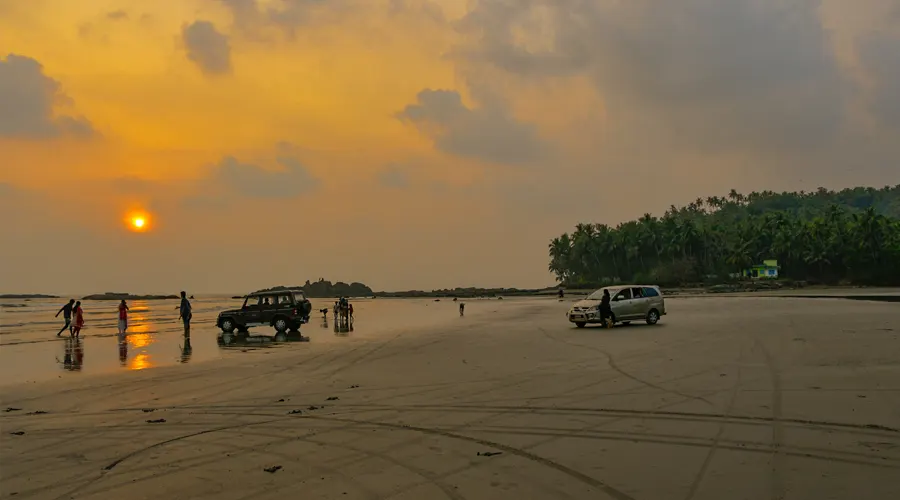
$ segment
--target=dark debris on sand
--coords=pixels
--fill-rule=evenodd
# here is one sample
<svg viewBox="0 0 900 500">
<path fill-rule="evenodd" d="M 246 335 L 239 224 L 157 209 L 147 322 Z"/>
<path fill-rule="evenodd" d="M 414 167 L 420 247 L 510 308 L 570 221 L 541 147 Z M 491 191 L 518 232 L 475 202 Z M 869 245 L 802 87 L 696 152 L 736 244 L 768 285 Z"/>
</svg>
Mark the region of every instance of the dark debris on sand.
<svg viewBox="0 0 900 500">
<path fill-rule="evenodd" d="M 162 419 L 148 420 L 146 422 L 151 424 L 160 423 L 165 423 L 166 421 L 167 420 L 160 418 Z"/>
<path fill-rule="evenodd" d="M 326 401 L 334 401 L 339 400 L 339 397 L 334 396 L 326 398 Z"/>
<path fill-rule="evenodd" d="M 289 411 L 288 414 L 302 414 L 302 410 L 296 409 Z"/>
<path fill-rule="evenodd" d="M 8 407 L 3 411 L 8 412 L 21 411 L 22 409 L 20 408 Z"/>
<path fill-rule="evenodd" d="M 282 466 L 278 465 L 276 465 L 271 467 L 265 468 L 263 470 L 269 473 L 273 474 L 278 471 L 282 469 Z"/>
<path fill-rule="evenodd" d="M 323 407 L 311 405 L 311 406 L 308 407 L 307 410 L 312 411 L 314 411 L 323 408 Z"/>
<path fill-rule="evenodd" d="M 479 452 L 478 451 L 477 456 L 490 457 L 503 454 L 501 453 L 503 452 Z"/>
<path fill-rule="evenodd" d="M 16 431 L 14 432 L 10 432 L 11 435 L 21 436 L 25 434 L 25 432 L 23 431 Z"/>
<path fill-rule="evenodd" d="M 26 415 L 39 415 L 46 414 L 49 412 L 45 411 L 40 410 L 36 411 L 26 413 Z"/>
<path fill-rule="evenodd" d="M 146 408 L 141 410 L 143 411 L 141 412 L 148 413 L 153 412 L 156 410 L 153 408 Z"/>
</svg>

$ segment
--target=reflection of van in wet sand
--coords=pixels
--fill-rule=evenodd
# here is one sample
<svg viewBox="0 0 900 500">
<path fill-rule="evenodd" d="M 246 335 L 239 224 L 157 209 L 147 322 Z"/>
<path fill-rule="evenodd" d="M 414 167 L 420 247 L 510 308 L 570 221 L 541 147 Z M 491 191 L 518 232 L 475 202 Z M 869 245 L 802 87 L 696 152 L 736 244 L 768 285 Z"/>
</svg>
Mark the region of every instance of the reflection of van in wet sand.
<svg viewBox="0 0 900 500">
<path fill-rule="evenodd" d="M 633 320 L 644 320 L 651 325 L 655 325 L 666 312 L 664 298 L 658 286 L 646 285 L 620 285 L 598 290 L 594 292 L 585 299 L 574 304 L 567 314 L 569 321 L 576 324 L 580 329 L 589 323 L 601 323 L 600 306 L 604 289 L 609 292 L 611 299 L 612 321 L 628 324 Z"/>
</svg>

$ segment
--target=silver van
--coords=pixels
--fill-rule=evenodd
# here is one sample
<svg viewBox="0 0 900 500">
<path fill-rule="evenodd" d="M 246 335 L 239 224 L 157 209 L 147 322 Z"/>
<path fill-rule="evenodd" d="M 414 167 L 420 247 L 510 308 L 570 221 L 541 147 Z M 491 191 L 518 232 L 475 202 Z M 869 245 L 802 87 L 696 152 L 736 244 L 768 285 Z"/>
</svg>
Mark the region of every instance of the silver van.
<svg viewBox="0 0 900 500">
<path fill-rule="evenodd" d="M 645 320 L 647 324 L 654 325 L 660 320 L 661 316 L 666 315 L 665 300 L 658 286 L 650 285 L 620 285 L 609 287 L 595 291 L 585 299 L 574 304 L 567 314 L 568 320 L 580 328 L 590 323 L 601 323 L 599 309 L 604 290 L 608 290 L 611 298 L 612 321 L 627 324 L 634 320 Z"/>
</svg>

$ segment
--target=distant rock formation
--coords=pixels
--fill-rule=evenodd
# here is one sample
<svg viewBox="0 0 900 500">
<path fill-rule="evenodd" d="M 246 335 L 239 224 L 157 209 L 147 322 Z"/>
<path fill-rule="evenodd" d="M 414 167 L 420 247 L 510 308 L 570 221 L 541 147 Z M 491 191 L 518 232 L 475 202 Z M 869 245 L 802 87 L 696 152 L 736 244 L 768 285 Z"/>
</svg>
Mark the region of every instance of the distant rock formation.
<svg viewBox="0 0 900 500">
<path fill-rule="evenodd" d="M 82 298 L 82 300 L 160 300 L 168 300 L 181 298 L 177 295 L 133 295 L 128 293 L 112 292 L 105 292 L 107 293 L 89 295 Z"/>
<path fill-rule="evenodd" d="M 303 290 L 305 296 L 309 298 L 359 297 L 370 297 L 374 295 L 373 290 L 365 284 L 354 282 L 349 284 L 342 282 L 332 283 L 321 278 L 316 282 L 306 281 L 305 285 L 301 286 L 278 286 L 257 291 L 259 292 L 275 291 L 292 289 L 293 290 Z"/>
<path fill-rule="evenodd" d="M 0 294 L 0 299 L 55 299 L 60 297 L 58 296 L 52 295 L 36 294 Z"/>
</svg>

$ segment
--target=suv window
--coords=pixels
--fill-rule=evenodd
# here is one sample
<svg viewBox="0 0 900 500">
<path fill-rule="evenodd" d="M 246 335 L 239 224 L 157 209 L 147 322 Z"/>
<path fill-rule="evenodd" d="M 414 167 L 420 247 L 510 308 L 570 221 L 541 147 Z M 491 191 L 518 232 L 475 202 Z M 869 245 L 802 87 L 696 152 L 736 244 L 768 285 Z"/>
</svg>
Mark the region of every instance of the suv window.
<svg viewBox="0 0 900 500">
<path fill-rule="evenodd" d="M 262 307 L 265 309 L 272 308 L 276 306 L 276 296 L 272 295 L 273 296 L 263 296 L 262 299 Z"/>
<path fill-rule="evenodd" d="M 277 295 L 277 303 L 279 308 L 288 308 L 292 306 L 292 300 L 290 295 L 284 294 L 286 295 Z"/>
<path fill-rule="evenodd" d="M 644 297 L 655 297 L 659 296 L 659 294 L 655 288 L 649 287 L 644 287 L 643 289 Z"/>
<path fill-rule="evenodd" d="M 638 298 L 642 298 L 646 295 L 644 295 L 643 288 L 639 287 L 631 288 L 632 292 L 633 298 L 637 299 Z"/>
<path fill-rule="evenodd" d="M 251 297 L 247 297 L 244 304 L 243 308 L 249 308 L 254 307 L 259 305 L 261 301 L 261 297 L 257 296 L 253 296 Z"/>
<path fill-rule="evenodd" d="M 613 298 L 613 300 L 628 300 L 632 298 L 632 296 L 631 289 L 626 288 L 617 293 Z"/>
</svg>

